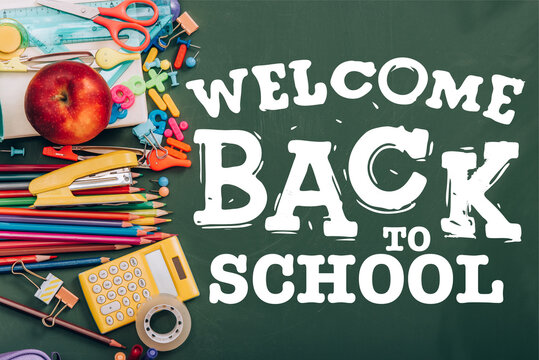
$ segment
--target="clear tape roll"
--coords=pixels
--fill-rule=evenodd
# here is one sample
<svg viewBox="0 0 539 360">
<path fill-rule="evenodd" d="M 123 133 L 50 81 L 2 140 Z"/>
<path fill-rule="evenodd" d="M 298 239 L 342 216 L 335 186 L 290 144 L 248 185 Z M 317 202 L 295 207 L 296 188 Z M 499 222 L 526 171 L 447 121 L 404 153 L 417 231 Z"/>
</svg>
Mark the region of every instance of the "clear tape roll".
<svg viewBox="0 0 539 360">
<path fill-rule="evenodd" d="M 175 349 L 185 342 L 191 330 L 191 317 L 184 303 L 173 296 L 168 294 L 160 294 L 155 297 L 148 300 L 137 310 L 136 323 L 136 327 L 137 333 L 142 342 L 147 346 L 155 349 L 159 351 L 169 351 Z M 159 333 L 152 329 L 150 324 L 152 316 L 161 311 L 169 311 L 176 317 L 174 328 L 170 331 L 166 333 Z"/>
</svg>

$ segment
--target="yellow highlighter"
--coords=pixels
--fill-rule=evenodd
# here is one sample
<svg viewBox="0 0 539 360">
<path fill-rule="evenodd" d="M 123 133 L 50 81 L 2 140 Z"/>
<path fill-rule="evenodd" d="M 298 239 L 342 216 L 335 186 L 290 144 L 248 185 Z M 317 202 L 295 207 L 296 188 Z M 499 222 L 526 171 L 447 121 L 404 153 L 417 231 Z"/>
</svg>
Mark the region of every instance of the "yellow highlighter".
<svg viewBox="0 0 539 360">
<path fill-rule="evenodd" d="M 79 280 L 85 297 L 93 317 L 101 333 L 106 333 L 135 321 L 138 309 L 144 302 L 160 294 L 169 294 L 182 301 L 186 301 L 195 297 L 199 296 L 199 291 L 181 246 L 177 237 L 171 237 L 79 274 Z"/>
</svg>

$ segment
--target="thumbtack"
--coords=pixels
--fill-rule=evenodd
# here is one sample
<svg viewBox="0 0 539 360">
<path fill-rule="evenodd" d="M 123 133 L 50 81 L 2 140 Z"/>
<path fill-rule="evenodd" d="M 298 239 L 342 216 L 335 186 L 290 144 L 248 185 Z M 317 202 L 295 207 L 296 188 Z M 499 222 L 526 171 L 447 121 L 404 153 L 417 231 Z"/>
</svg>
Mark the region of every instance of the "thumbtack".
<svg viewBox="0 0 539 360">
<path fill-rule="evenodd" d="M 196 64 L 196 57 L 198 56 L 199 52 L 199 51 L 192 57 L 188 57 L 185 62 L 186 66 L 190 68 L 193 68 Z"/>
<path fill-rule="evenodd" d="M 169 179 L 167 177 L 163 176 L 162 176 L 157 180 L 152 179 L 151 181 L 153 182 L 157 182 L 161 187 L 165 187 L 169 185 Z"/>
<path fill-rule="evenodd" d="M 163 186 L 161 187 L 160 187 L 158 191 L 154 190 L 150 190 L 153 192 L 157 192 L 161 197 L 166 197 L 168 196 L 170 192 L 168 187 Z"/>
<path fill-rule="evenodd" d="M 171 86 L 174 87 L 179 85 L 179 83 L 177 81 L 177 71 L 172 71 L 167 73 L 172 81 L 172 82 Z"/>
<path fill-rule="evenodd" d="M 201 47 L 191 44 L 191 40 L 187 40 L 178 39 L 177 42 L 180 46 L 175 60 L 174 63 L 174 67 L 177 69 L 181 68 L 182 65 L 186 54 L 187 49 L 192 46 L 193 47 L 201 49 L 199 48 Z"/>
<path fill-rule="evenodd" d="M 10 152 L 10 156 L 13 157 L 16 155 L 20 155 L 24 156 L 25 154 L 25 148 L 17 149 L 12 146 L 10 150 L 4 149 L 6 150 L 0 150 L 0 152 Z"/>
</svg>

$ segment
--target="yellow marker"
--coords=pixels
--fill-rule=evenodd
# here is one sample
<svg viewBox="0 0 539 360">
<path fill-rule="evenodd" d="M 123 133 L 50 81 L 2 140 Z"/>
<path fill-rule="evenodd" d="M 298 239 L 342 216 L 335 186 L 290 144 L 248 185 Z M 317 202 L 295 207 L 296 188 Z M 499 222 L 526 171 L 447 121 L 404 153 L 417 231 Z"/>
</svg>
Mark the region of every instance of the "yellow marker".
<svg viewBox="0 0 539 360">
<path fill-rule="evenodd" d="M 166 104 L 160 96 L 155 89 L 156 88 L 152 88 L 148 90 L 148 94 L 153 101 L 160 110 L 164 111 L 167 109 L 167 105 Z"/>
<path fill-rule="evenodd" d="M 172 115 L 172 116 L 176 118 L 180 116 L 180 112 L 179 110 L 172 99 L 168 93 L 163 95 L 163 100 L 168 108 Z"/>
<path fill-rule="evenodd" d="M 140 58 L 140 53 L 122 53 L 118 51 L 114 50 L 110 48 L 100 48 L 95 55 L 95 60 L 97 65 L 103 69 L 109 69 L 123 62 L 130 60 L 135 60 Z"/>
<path fill-rule="evenodd" d="M 0 26 L 0 51 L 4 53 L 11 53 L 17 50 L 21 43 L 21 35 L 17 29 L 13 27 L 9 26 Z"/>
<path fill-rule="evenodd" d="M 143 70 L 147 72 L 149 70 L 146 66 L 146 63 L 153 62 L 157 56 L 158 52 L 157 48 L 153 47 L 150 50 L 148 55 L 143 66 Z"/>
</svg>

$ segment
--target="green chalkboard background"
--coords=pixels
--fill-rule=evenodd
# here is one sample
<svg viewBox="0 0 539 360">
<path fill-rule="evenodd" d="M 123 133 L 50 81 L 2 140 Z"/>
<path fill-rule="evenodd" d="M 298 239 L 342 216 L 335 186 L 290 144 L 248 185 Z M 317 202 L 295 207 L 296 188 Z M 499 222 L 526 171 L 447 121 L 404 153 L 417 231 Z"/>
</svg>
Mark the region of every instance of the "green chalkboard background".
<svg viewBox="0 0 539 360">
<path fill-rule="evenodd" d="M 538 75 L 538 4 L 534 1 L 434 1 L 182 1 L 182 5 L 201 26 L 192 37 L 193 43 L 202 47 L 196 68 L 180 70 L 180 85 L 170 91 L 190 126 L 185 139 L 193 145 L 192 169 L 171 169 L 162 173 L 172 180 L 167 209 L 174 211 L 174 222 L 163 227 L 164 231 L 178 233 L 202 295 L 187 303 L 194 324 L 188 341 L 177 350 L 159 355 L 159 359 L 308 359 L 356 358 L 367 359 L 538 359 L 538 191 L 537 83 Z M 260 134 L 264 164 L 258 176 L 268 192 L 268 203 L 263 213 L 244 229 L 202 229 L 193 223 L 193 212 L 204 209 L 204 187 L 200 180 L 200 150 L 192 141 L 196 129 L 239 129 Z M 522 242 L 508 244 L 501 240 L 485 238 L 483 219 L 472 208 L 477 224 L 477 239 L 449 239 L 441 232 L 440 219 L 449 215 L 445 204 L 446 172 L 440 165 L 442 152 L 473 146 L 481 163 L 485 141 L 517 141 L 520 145 L 519 156 L 486 196 L 499 205 L 509 221 L 522 225 Z M 385 252 L 384 226 L 426 226 L 433 239 L 427 253 L 439 254 L 450 262 L 455 277 L 452 293 L 442 304 L 424 305 L 413 299 L 406 285 L 399 299 L 388 305 L 373 305 L 360 294 L 357 278 L 359 267 L 368 256 Z M 374 61 L 378 71 L 387 60 L 403 56 L 417 59 L 431 73 L 437 69 L 450 71 L 458 84 L 471 74 L 485 78 L 478 95 L 481 112 L 472 113 L 444 106 L 438 111 L 424 105 L 432 90 L 432 76 L 424 94 L 411 106 L 394 105 L 383 97 L 374 78 L 372 92 L 360 100 L 345 100 L 334 93 L 328 83 L 334 67 L 346 60 Z M 286 150 L 289 140 L 330 141 L 337 148 L 329 155 L 348 218 L 359 223 L 359 233 L 355 241 L 339 241 L 323 236 L 322 221 L 326 208 L 296 209 L 301 219 L 301 230 L 295 235 L 271 234 L 264 230 L 264 220 L 273 214 L 273 203 L 285 184 L 294 157 Z M 363 133 L 378 126 L 402 126 L 409 130 L 421 128 L 429 131 L 435 150 L 425 163 L 415 163 L 396 151 L 382 155 L 374 170 L 382 188 L 395 189 L 404 183 L 412 171 L 420 171 L 429 181 L 415 208 L 402 214 L 386 215 L 371 212 L 357 204 L 357 196 L 343 174 L 352 147 Z M 259 258 L 268 253 L 289 254 L 355 255 L 357 263 L 348 269 L 348 291 L 357 295 L 354 304 L 299 304 L 295 298 L 282 305 L 267 305 L 257 298 L 252 288 L 252 268 Z M 281 91 L 289 94 L 291 105 L 285 110 L 260 112 L 258 83 L 250 71 L 244 82 L 241 113 L 233 114 L 222 102 L 220 118 L 211 118 L 185 84 L 188 80 L 205 79 L 207 87 L 213 79 L 228 80 L 229 70 L 264 64 L 287 63 L 300 59 L 311 59 L 310 83 L 322 81 L 328 85 L 328 99 L 324 105 L 300 108 L 291 102 L 295 92 L 291 70 L 281 82 Z M 116 350 L 60 329 L 46 329 L 36 320 L 4 308 L 0 309 L 0 350 L 31 348 L 60 352 L 63 359 L 112 359 Z M 214 257 L 224 253 L 248 256 L 249 295 L 237 305 L 209 303 L 210 265 Z M 459 304 L 454 297 L 464 289 L 464 270 L 454 261 L 459 254 L 487 254 L 490 262 L 480 270 L 480 291 L 490 292 L 490 283 L 498 278 L 504 282 L 504 301 L 500 304 Z M 514 97 L 510 106 L 517 114 L 509 127 L 481 116 L 490 101 L 491 75 L 501 74 L 526 80 L 523 94 Z M 44 308 L 33 296 L 33 287 L 21 279 L 4 274 L 0 281 L 0 294 L 35 307 Z M 92 144 L 134 146 L 138 144 L 128 128 L 103 132 Z M 38 154 L 45 142 L 38 138 L 5 142 L 4 146 L 25 146 L 28 155 L 21 162 L 54 162 Z M 61 317 L 97 331 L 84 300 Z M 112 337 L 130 347 L 139 341 L 133 324 L 110 333 Z M 405 92 L 413 87 L 415 74 L 399 70 L 392 79 L 395 90 Z M 238 206 L 246 202 L 244 193 L 227 186 L 223 202 L 228 206 Z M 54 271 L 77 295 L 82 296 L 75 271 Z M 293 281 L 297 294 L 305 290 L 305 268 L 295 263 Z M 405 246 L 404 252 L 392 253 L 402 264 L 406 275 L 410 263 L 419 255 Z M 226 148 L 224 165 L 240 164 L 246 156 L 240 150 Z M 269 272 L 270 289 L 278 291 L 285 279 L 276 268 Z M 387 289 L 389 276 L 383 268 L 375 273 L 376 289 Z M 425 289 L 435 290 L 438 282 L 436 272 L 427 270 L 424 276 Z M 140 185 L 151 188 L 149 180 L 162 174 L 147 172 Z M 348 80 L 351 87 L 360 85 L 364 78 L 351 75 Z M 159 55 L 160 59 L 174 59 L 176 48 Z M 304 189 L 316 189 L 311 175 L 304 183 Z M 329 284 L 320 286 L 325 295 L 333 290 Z M 5 154 L 2 163 L 11 160 Z"/>
</svg>

